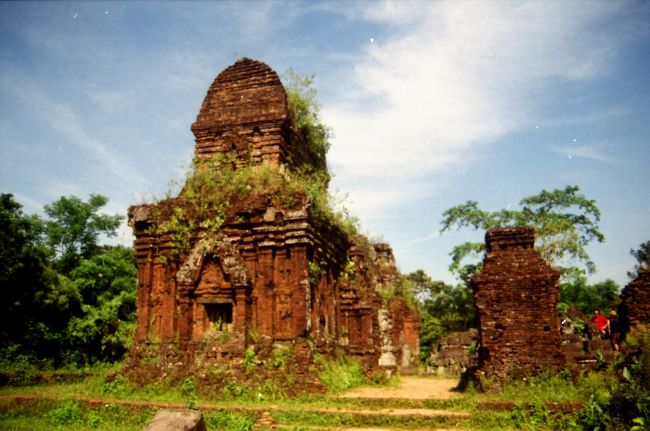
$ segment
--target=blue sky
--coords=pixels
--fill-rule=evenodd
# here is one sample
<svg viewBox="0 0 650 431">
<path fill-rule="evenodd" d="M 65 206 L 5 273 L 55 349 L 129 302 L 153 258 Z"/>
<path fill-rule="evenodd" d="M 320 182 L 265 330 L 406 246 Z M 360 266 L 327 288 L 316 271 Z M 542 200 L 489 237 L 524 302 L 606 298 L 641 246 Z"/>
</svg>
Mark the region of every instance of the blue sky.
<svg viewBox="0 0 650 431">
<path fill-rule="evenodd" d="M 451 247 L 468 239 L 482 240 L 483 232 L 438 232 L 443 210 L 472 199 L 489 211 L 516 205 L 522 197 L 571 184 L 579 185 L 586 196 L 596 200 L 602 212 L 601 228 L 607 240 L 588 249 L 599 270 L 592 281 L 610 278 L 624 284 L 634 261 L 628 252 L 650 237 L 650 2 L 510 2 L 406 2 L 245 1 L 241 2 L 43 2 L 0 2 L 0 191 L 13 193 L 28 213 L 35 212 L 62 195 L 100 193 L 111 198 L 106 212 L 125 214 L 128 206 L 164 197 L 171 180 L 182 178 L 192 158 L 194 141 L 190 129 L 210 83 L 221 70 L 244 56 L 264 61 L 281 74 L 290 67 L 302 74 L 314 74 L 324 120 L 335 131 L 327 161 L 333 174 L 332 192 L 343 198 L 369 237 L 390 242 L 403 273 L 423 268 L 435 279 L 454 281 L 447 269 Z M 120 230 L 120 242 L 131 243 L 127 226 Z"/>
</svg>

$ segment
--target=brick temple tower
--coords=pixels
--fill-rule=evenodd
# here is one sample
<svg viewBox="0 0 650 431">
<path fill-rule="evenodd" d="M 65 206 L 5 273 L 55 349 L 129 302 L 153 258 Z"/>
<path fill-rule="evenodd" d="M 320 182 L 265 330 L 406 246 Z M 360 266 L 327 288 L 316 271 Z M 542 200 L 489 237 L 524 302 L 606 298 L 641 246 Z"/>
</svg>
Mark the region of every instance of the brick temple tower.
<svg viewBox="0 0 650 431">
<path fill-rule="evenodd" d="M 360 357 L 369 368 L 377 367 L 383 347 L 377 317 L 382 304 L 371 277 L 362 277 L 365 271 L 382 266 L 372 261 L 375 252 L 362 254 L 352 277 L 345 271 L 353 259 L 353 242 L 359 242 L 333 224 L 322 223 L 313 213 L 312 202 L 303 195 L 292 196 L 290 205 L 279 206 L 261 191 L 253 190 L 231 202 L 224 212 L 224 221 L 217 233 L 201 226 L 189 239 L 189 249 L 175 254 L 173 246 L 174 232 L 160 229 L 187 200 L 187 184 L 178 197 L 147 205 L 132 206 L 129 210 L 129 222 L 136 236 L 135 247 L 138 267 L 137 324 L 132 358 L 136 360 L 157 355 L 163 363 L 181 366 L 216 364 L 240 360 L 248 347 L 256 348 L 261 343 L 294 343 L 298 340 L 309 340 L 309 346 L 325 351 L 340 347 Z M 195 139 L 195 167 L 203 163 L 211 169 L 239 170 L 264 165 L 277 167 L 281 175 L 286 177 L 304 167 L 326 173 L 325 159 L 309 149 L 296 126 L 287 102 L 286 92 L 276 72 L 264 63 L 244 58 L 222 71 L 209 88 L 192 129 Z M 409 315 L 410 321 L 395 326 L 408 329 L 410 333 L 397 339 L 413 342 L 417 337 L 416 311 L 389 317 L 399 323 Z M 208 162 L 230 156 L 228 164 L 212 165 Z M 402 345 L 395 345 L 396 365 L 401 359 Z M 310 351 L 295 349 L 304 353 L 302 362 L 309 363 Z M 417 353 L 418 345 L 407 348 Z"/>
</svg>

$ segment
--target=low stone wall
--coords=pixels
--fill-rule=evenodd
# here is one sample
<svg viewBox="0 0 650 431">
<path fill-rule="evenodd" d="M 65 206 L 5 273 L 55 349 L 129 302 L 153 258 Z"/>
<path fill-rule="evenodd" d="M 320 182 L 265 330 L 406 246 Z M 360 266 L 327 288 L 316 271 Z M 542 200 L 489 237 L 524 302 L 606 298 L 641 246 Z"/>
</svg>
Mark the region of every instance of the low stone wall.
<svg viewBox="0 0 650 431">
<path fill-rule="evenodd" d="M 478 335 L 478 330 L 473 328 L 463 332 L 453 332 L 439 340 L 437 344 L 432 351 L 429 360 L 431 370 L 440 374 L 451 375 L 459 375 L 470 367 L 478 365 L 478 355 L 477 351 Z"/>
</svg>

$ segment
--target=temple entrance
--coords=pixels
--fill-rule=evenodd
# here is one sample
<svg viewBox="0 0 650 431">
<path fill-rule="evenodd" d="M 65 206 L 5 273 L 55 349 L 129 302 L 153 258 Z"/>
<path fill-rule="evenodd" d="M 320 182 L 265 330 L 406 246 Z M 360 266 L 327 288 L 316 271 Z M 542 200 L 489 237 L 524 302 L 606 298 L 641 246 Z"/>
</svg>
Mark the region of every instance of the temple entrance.
<svg viewBox="0 0 650 431">
<path fill-rule="evenodd" d="M 210 329 L 217 331 L 230 331 L 232 327 L 233 317 L 233 307 L 232 303 L 210 303 L 208 304 L 204 304 L 204 307 L 208 323 Z"/>
</svg>

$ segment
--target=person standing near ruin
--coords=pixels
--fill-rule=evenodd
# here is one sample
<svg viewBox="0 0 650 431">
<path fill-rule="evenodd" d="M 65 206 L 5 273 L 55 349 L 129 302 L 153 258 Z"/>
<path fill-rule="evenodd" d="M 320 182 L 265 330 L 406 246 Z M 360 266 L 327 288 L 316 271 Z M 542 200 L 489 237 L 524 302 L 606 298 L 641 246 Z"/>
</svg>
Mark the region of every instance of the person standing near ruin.
<svg viewBox="0 0 650 431">
<path fill-rule="evenodd" d="M 606 338 L 609 327 L 609 320 L 598 311 L 600 310 L 594 310 L 594 317 L 590 321 L 595 324 L 600 334 L 601 338 Z"/>
<path fill-rule="evenodd" d="M 611 310 L 610 315 L 609 322 L 610 340 L 612 348 L 615 352 L 619 352 L 620 346 L 619 348 L 620 341 L 621 327 L 618 315 L 615 310 Z"/>
</svg>

